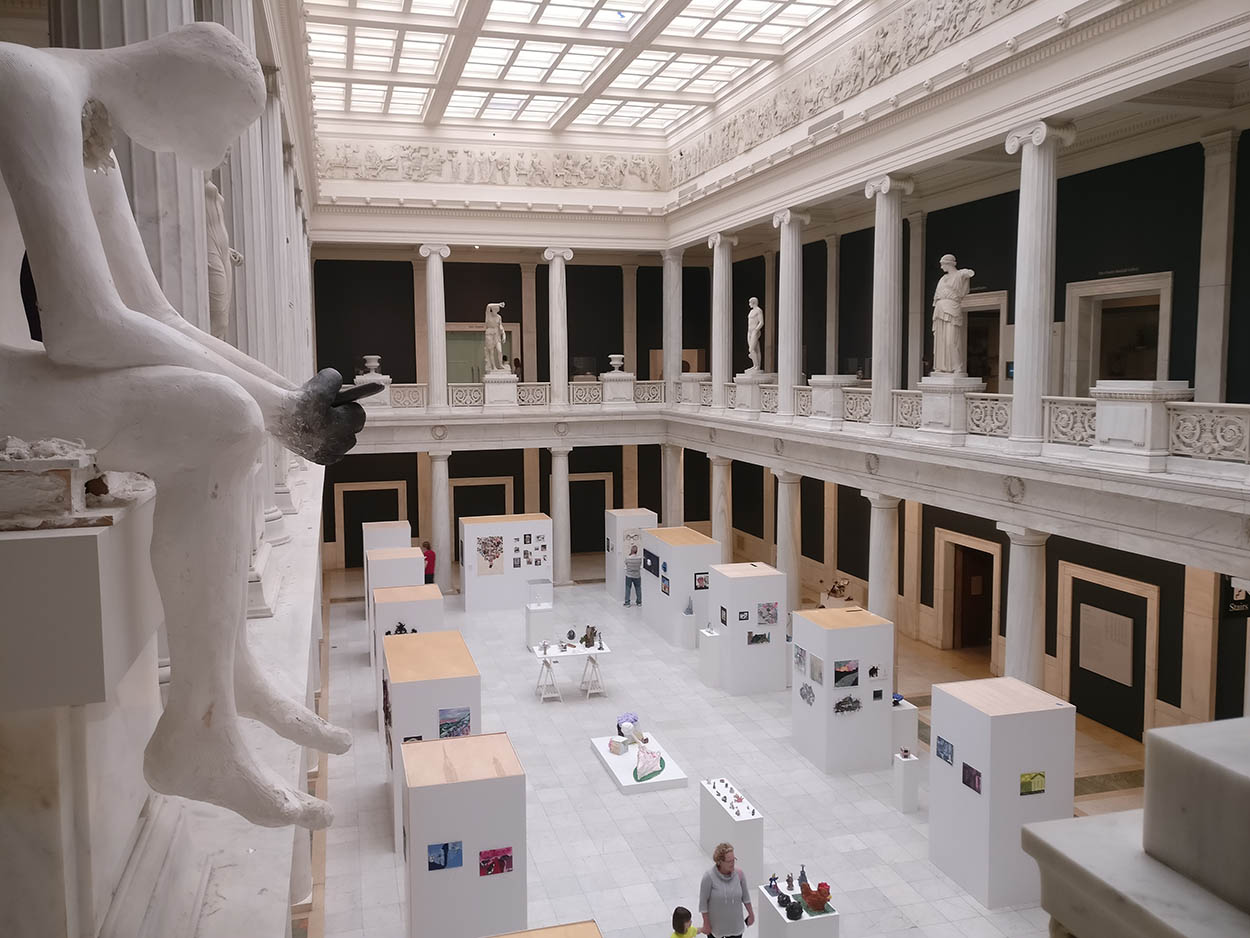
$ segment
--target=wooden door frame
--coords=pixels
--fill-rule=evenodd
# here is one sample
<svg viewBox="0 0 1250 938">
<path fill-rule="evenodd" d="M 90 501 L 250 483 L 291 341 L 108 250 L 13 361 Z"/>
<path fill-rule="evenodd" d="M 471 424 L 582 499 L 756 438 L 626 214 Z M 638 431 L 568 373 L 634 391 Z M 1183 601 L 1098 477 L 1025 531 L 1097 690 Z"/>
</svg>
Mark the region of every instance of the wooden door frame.
<svg viewBox="0 0 1250 938">
<path fill-rule="evenodd" d="M 368 482 L 333 482 L 333 494 L 335 525 L 335 539 L 332 545 L 332 556 L 327 559 L 331 562 L 327 565 L 327 569 L 345 569 L 344 514 L 344 494 L 348 492 L 397 490 L 398 504 L 398 520 L 409 521 L 407 484 L 406 480 L 387 480 Z"/>
<path fill-rule="evenodd" d="M 991 674 L 1002 676 L 1005 656 L 1005 639 L 1001 634 L 1002 545 L 997 542 L 935 526 L 934 531 L 934 590 L 933 603 L 938 622 L 939 648 L 953 649 L 954 623 L 954 546 L 963 546 L 989 554 L 993 557 L 991 625 Z"/>
</svg>

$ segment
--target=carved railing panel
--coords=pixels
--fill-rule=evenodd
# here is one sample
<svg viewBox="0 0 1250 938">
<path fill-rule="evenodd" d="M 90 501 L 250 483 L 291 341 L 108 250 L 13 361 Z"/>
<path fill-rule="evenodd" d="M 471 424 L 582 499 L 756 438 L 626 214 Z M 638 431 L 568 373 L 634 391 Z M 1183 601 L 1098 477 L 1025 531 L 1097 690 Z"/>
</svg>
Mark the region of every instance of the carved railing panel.
<svg viewBox="0 0 1250 938">
<path fill-rule="evenodd" d="M 700 406 L 710 407 L 713 403 L 713 388 L 711 382 L 700 382 L 699 387 L 699 400 Z"/>
<path fill-rule="evenodd" d="M 1096 404 L 1091 398 L 1071 397 L 1043 396 L 1044 410 L 1045 442 L 1083 446 L 1090 446 L 1095 442 L 1096 420 Z"/>
<path fill-rule="evenodd" d="M 545 382 L 526 382 L 517 384 L 517 403 L 521 406 L 546 406 L 550 404 L 550 384 Z"/>
<path fill-rule="evenodd" d="M 1223 461 L 1250 462 L 1250 405 L 1224 405 L 1193 403 L 1168 403 L 1167 407 L 1169 419 L 1169 453 L 1173 455 Z"/>
<path fill-rule="evenodd" d="M 428 386 L 424 384 L 391 384 L 391 406 L 398 408 L 423 408 L 428 406 Z"/>
<path fill-rule="evenodd" d="M 485 400 L 484 385 L 479 383 L 471 384 L 448 384 L 450 406 L 455 407 L 484 406 Z"/>
<path fill-rule="evenodd" d="M 772 384 L 760 385 L 761 398 L 761 412 L 776 413 L 778 409 L 778 385 Z"/>
<path fill-rule="evenodd" d="M 967 409 L 967 433 L 975 435 L 1005 437 L 1009 435 L 1011 426 L 1012 396 L 1008 394 L 992 394 L 970 393 L 966 395 Z"/>
<path fill-rule="evenodd" d="M 725 383 L 725 405 L 727 409 L 732 409 L 736 408 L 736 385 L 732 383 Z"/>
<path fill-rule="evenodd" d="M 572 405 L 598 405 L 602 403 L 602 384 L 597 381 L 569 382 L 569 400 Z"/>
<path fill-rule="evenodd" d="M 812 412 L 812 388 L 809 386 L 794 386 L 794 411 L 797 416 L 811 416 Z"/>
<path fill-rule="evenodd" d="M 634 403 L 639 404 L 661 404 L 665 402 L 665 382 L 661 380 L 654 381 L 636 381 L 634 385 Z"/>
<path fill-rule="evenodd" d="M 921 423 L 922 399 L 920 391 L 898 389 L 893 391 L 893 422 L 895 426 L 907 428 L 918 428 Z"/>
<path fill-rule="evenodd" d="M 843 421 L 855 423 L 870 423 L 872 416 L 871 388 L 858 388 L 848 387 L 843 389 Z"/>
</svg>

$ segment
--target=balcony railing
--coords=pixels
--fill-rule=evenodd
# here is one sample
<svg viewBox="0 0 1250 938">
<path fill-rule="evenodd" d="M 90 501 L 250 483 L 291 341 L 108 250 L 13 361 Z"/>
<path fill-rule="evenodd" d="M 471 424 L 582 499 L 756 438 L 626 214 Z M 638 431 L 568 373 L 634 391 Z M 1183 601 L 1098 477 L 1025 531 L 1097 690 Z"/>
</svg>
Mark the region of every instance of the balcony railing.
<svg viewBox="0 0 1250 938">
<path fill-rule="evenodd" d="M 392 384 L 390 396 L 391 400 L 391 406 L 397 408 L 425 408 L 428 404 L 428 386 L 424 384 Z"/>
<path fill-rule="evenodd" d="M 465 383 L 461 384 L 448 384 L 449 403 L 453 407 L 460 407 L 485 406 L 485 392 L 484 385 L 480 383 Z"/>
<path fill-rule="evenodd" d="M 548 406 L 551 400 L 550 383 L 544 382 L 524 382 L 517 385 L 517 402 L 519 406 Z"/>
<path fill-rule="evenodd" d="M 872 416 L 872 388 L 845 387 L 843 391 L 843 420 L 852 423 L 870 423 Z"/>
<path fill-rule="evenodd" d="M 699 403 L 701 407 L 709 407 L 713 405 L 713 384 L 709 381 L 707 382 L 700 382 L 699 389 L 700 394 Z"/>
<path fill-rule="evenodd" d="M 967 405 L 967 432 L 972 435 L 999 437 L 1008 437 L 1011 428 L 1012 396 L 1007 394 L 968 393 L 966 397 Z"/>
<path fill-rule="evenodd" d="M 665 382 L 661 380 L 654 381 L 635 381 L 634 386 L 634 403 L 639 404 L 665 404 Z"/>
<path fill-rule="evenodd" d="M 1250 463 L 1250 405 L 1228 405 L 1182 402 L 1167 403 L 1169 426 L 1169 454 L 1211 460 Z"/>
<path fill-rule="evenodd" d="M 736 384 L 730 383 L 725 383 L 724 387 L 725 397 L 725 405 L 727 409 L 732 409 L 736 408 L 736 392 L 737 388 Z"/>
<path fill-rule="evenodd" d="M 1096 420 L 1096 404 L 1092 398 L 1073 397 L 1043 396 L 1045 442 L 1081 446 L 1090 446 L 1095 442 Z"/>
<path fill-rule="evenodd" d="M 778 385 L 772 384 L 760 385 L 760 393 L 761 411 L 768 413 L 777 413 L 778 409 Z"/>
<path fill-rule="evenodd" d="M 897 389 L 892 392 L 893 420 L 896 426 L 906 428 L 918 428 L 921 424 L 922 400 L 921 391 Z"/>
<path fill-rule="evenodd" d="M 794 400 L 793 401 L 794 413 L 798 416 L 802 416 L 807 417 L 812 415 L 812 387 L 805 385 L 793 387 Z"/>
<path fill-rule="evenodd" d="M 602 405 L 602 384 L 597 381 L 579 381 L 569 383 L 569 400 L 572 405 Z"/>
</svg>

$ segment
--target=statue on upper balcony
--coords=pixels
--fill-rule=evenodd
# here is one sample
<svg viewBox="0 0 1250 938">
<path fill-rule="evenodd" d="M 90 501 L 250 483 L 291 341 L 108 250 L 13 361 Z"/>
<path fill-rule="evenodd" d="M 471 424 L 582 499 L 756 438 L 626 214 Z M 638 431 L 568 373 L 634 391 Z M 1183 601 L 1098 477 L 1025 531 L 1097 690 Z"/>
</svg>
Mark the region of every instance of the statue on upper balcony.
<svg viewBox="0 0 1250 938">
<path fill-rule="evenodd" d="M 748 354 L 752 365 L 746 370 L 748 374 L 758 373 L 761 368 L 761 353 L 760 340 L 764 325 L 764 313 L 756 297 L 750 297 L 749 302 L 749 308 L 747 324 L 747 338 Z"/>
<path fill-rule="evenodd" d="M 945 254 L 939 259 L 943 274 L 935 290 L 932 329 L 934 338 L 934 374 L 966 375 L 965 346 L 965 330 L 966 320 L 962 302 L 969 292 L 971 279 L 976 275 L 972 269 L 958 269 L 955 255 Z"/>
<path fill-rule="evenodd" d="M 233 303 L 233 267 L 240 266 L 244 260 L 243 255 L 232 247 L 225 219 L 224 197 L 212 181 L 205 181 L 206 224 L 207 228 L 208 290 L 210 321 L 210 334 L 221 341 L 229 341 L 229 329 Z"/>
<path fill-rule="evenodd" d="M 502 373 L 512 373 L 505 361 L 503 354 L 504 325 L 499 311 L 507 305 L 502 302 L 486 304 L 485 313 L 484 352 L 485 371 L 489 374 Z"/>
</svg>

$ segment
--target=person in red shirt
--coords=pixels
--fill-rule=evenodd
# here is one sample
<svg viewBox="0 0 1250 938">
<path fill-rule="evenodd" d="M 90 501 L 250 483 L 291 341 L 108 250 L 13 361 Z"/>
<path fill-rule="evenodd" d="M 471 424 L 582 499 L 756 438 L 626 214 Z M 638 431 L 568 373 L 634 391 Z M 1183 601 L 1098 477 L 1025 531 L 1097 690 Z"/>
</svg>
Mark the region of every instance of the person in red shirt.
<svg viewBox="0 0 1250 938">
<path fill-rule="evenodd" d="M 422 542 L 422 549 L 425 555 L 425 583 L 430 584 L 434 582 L 436 556 L 428 541 Z"/>
</svg>

